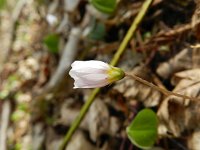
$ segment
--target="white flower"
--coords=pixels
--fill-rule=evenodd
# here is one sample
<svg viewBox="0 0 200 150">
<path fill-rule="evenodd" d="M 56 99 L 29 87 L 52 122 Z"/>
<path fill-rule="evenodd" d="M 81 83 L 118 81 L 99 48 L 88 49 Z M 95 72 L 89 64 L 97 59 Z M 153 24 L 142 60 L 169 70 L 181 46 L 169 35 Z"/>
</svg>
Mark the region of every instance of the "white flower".
<svg viewBox="0 0 200 150">
<path fill-rule="evenodd" d="M 102 87 L 107 85 L 115 81 L 122 79 L 125 75 L 123 71 L 120 68 L 114 67 L 108 64 L 101 61 L 93 60 L 89 60 L 91 61 L 77 61 L 73 62 L 71 66 L 72 68 L 69 73 L 72 78 L 74 78 L 75 82 L 74 83 L 74 88 L 91 88 Z"/>
</svg>

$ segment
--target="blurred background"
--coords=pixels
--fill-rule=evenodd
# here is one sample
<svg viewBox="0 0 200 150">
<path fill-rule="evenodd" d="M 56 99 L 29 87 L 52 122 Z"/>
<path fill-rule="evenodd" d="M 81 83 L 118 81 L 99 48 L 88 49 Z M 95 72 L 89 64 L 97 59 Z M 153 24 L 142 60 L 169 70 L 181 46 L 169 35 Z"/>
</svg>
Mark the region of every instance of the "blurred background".
<svg viewBox="0 0 200 150">
<path fill-rule="evenodd" d="M 91 89 L 73 89 L 73 79 L 69 77 L 68 73 L 74 60 L 101 60 L 109 63 L 112 59 L 135 17 L 141 9 L 144 0 L 17 0 L 0 0 L 0 150 L 58 150 L 60 145 L 72 122 L 78 114 L 81 107 L 91 93 Z M 199 139 L 200 135 L 199 128 L 199 102 L 189 102 L 183 104 L 183 100 L 173 101 L 161 93 L 130 79 L 125 79 L 114 84 L 102 88 L 81 124 L 68 145 L 66 150 L 138 150 L 128 139 L 125 130 L 139 110 L 145 107 L 149 107 L 156 111 L 160 120 L 159 134 L 162 135 L 156 143 L 154 149 L 161 150 L 184 150 L 189 149 L 200 150 Z M 198 97 L 200 88 L 199 79 L 200 73 L 199 68 L 200 64 L 199 39 L 199 1 L 189 0 L 154 0 L 142 22 L 138 26 L 137 30 L 119 61 L 118 66 L 124 70 L 134 73 L 146 80 L 155 84 L 160 87 L 176 91 L 189 96 Z"/>
</svg>

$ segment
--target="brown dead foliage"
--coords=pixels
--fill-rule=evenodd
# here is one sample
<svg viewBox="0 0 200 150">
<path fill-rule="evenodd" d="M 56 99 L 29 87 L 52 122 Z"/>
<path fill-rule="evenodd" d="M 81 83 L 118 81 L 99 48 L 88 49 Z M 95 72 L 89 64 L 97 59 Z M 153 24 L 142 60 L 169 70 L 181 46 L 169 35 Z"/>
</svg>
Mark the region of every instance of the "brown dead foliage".
<svg viewBox="0 0 200 150">
<path fill-rule="evenodd" d="M 61 1 L 46 1 L 42 4 L 35 1 L 27 1 L 25 7 L 22 7 L 17 22 L 16 27 L 9 31 L 12 20 L 11 13 L 11 9 L 2 11 L 0 15 L 0 40 L 1 44 L 0 57 L 0 96 L 0 108 L 5 105 L 4 100 L 9 101 L 11 106 L 11 111 L 6 121 L 0 120 L 1 124 L 4 122 L 9 123 L 7 127 L 3 132 L 3 139 L 9 139 L 2 142 L 11 150 L 15 146 L 20 144 L 22 149 L 28 150 L 31 144 L 33 150 L 43 149 L 46 150 L 57 150 L 63 138 L 73 121 L 79 113 L 81 107 L 89 95 L 90 90 L 72 90 L 72 81 L 67 74 L 70 67 L 70 63 L 75 59 L 96 59 L 109 62 L 118 48 L 133 20 L 140 9 L 143 1 L 136 0 L 132 1 L 122 0 L 113 15 L 109 16 L 90 9 L 88 1 L 84 1 L 74 0 L 72 6 L 69 7 L 70 0 Z M 200 108 L 200 101 L 180 98 L 163 94 L 130 78 L 124 78 L 123 80 L 108 86 L 104 87 L 96 98 L 89 111 L 79 128 L 71 140 L 67 148 L 69 150 L 85 150 L 136 149 L 128 140 L 125 131 L 126 126 L 133 120 L 138 111 L 145 107 L 153 108 L 157 113 L 160 122 L 159 127 L 159 138 L 154 149 L 186 149 L 199 150 Z M 200 0 L 188 0 L 184 1 L 176 0 L 154 0 L 147 15 L 138 27 L 137 33 L 133 37 L 129 43 L 126 51 L 120 59 L 119 66 L 126 71 L 137 75 L 143 79 L 159 87 L 184 95 L 196 98 L 200 98 L 200 50 L 199 41 L 200 37 L 199 16 L 199 12 Z M 44 35 L 53 33 L 59 35 L 59 51 L 55 54 L 48 51 L 43 42 Z M 85 34 L 94 26 L 94 22 L 103 24 L 105 28 L 105 37 L 98 40 L 90 39 Z M 48 83 L 58 68 L 65 49 L 69 52 L 62 65 L 61 70 L 62 76 L 61 80 L 48 90 Z M 78 27 L 81 33 L 73 37 L 78 41 L 72 44 L 74 40 L 70 40 L 71 31 Z M 50 24 L 46 18 L 48 15 L 53 15 L 59 21 L 54 24 Z M 9 8 L 14 8 L 15 4 L 10 5 L 9 1 Z M 3 109 L 0 112 L 2 116 Z M 71 47 L 68 45 L 76 45 Z"/>
</svg>

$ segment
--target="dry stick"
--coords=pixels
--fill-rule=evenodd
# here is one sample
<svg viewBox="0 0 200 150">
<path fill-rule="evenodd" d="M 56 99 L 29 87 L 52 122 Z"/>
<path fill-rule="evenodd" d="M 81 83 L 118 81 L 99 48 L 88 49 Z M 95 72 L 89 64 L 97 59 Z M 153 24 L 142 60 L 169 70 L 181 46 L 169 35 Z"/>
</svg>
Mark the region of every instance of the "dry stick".
<svg viewBox="0 0 200 150">
<path fill-rule="evenodd" d="M 168 96 L 172 95 L 186 99 L 195 100 L 200 100 L 200 99 L 192 97 L 191 97 L 184 95 L 183 95 L 169 91 L 163 88 L 161 88 L 143 79 L 133 74 L 126 73 L 126 76 L 131 78 L 139 82 L 152 88 L 163 93 L 164 94 Z"/>
<path fill-rule="evenodd" d="M 113 58 L 111 62 L 111 65 L 115 66 L 116 64 L 119 60 L 123 52 L 124 52 L 127 45 L 134 33 L 138 25 L 141 21 L 146 13 L 150 5 L 153 0 L 146 0 L 143 4 L 142 9 L 141 7 L 140 11 L 133 22 L 127 33 L 125 37 L 121 43 L 119 48 Z M 94 89 L 89 97 L 86 102 L 81 109 L 80 113 L 77 117 L 73 123 L 65 136 L 63 141 L 62 142 L 60 148 L 59 146 L 59 150 L 64 150 L 65 147 L 71 138 L 73 134 L 79 126 L 81 122 L 85 116 L 90 107 L 94 100 L 96 95 L 99 93 L 100 89 L 99 88 L 95 88 L 97 89 Z"/>
<path fill-rule="evenodd" d="M 48 88 L 50 89 L 55 87 L 59 84 L 60 84 L 63 78 L 64 77 L 67 70 L 68 69 L 69 69 L 71 64 L 73 61 L 78 50 L 77 46 L 80 41 L 81 28 L 77 27 L 73 27 L 75 28 L 72 28 L 70 34 L 69 33 L 69 38 L 64 48 L 61 58 L 59 62 L 59 64 L 54 74 L 50 80 L 48 84 Z"/>
</svg>

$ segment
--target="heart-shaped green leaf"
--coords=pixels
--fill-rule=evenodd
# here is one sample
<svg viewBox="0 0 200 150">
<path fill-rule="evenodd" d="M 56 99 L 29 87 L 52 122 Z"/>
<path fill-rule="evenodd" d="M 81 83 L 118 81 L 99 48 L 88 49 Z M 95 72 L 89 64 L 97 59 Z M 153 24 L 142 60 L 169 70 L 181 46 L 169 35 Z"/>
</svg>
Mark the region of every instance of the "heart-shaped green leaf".
<svg viewBox="0 0 200 150">
<path fill-rule="evenodd" d="M 150 109 L 142 109 L 144 110 L 140 111 L 131 123 L 126 129 L 127 134 L 132 143 L 138 147 L 143 149 L 147 149 L 151 148 L 154 144 L 157 138 L 157 137 L 158 120 L 156 114 Z"/>
<path fill-rule="evenodd" d="M 102 12 L 108 14 L 112 14 L 114 11 L 117 5 L 117 0 L 90 0 L 91 4 L 97 9 Z"/>
</svg>

